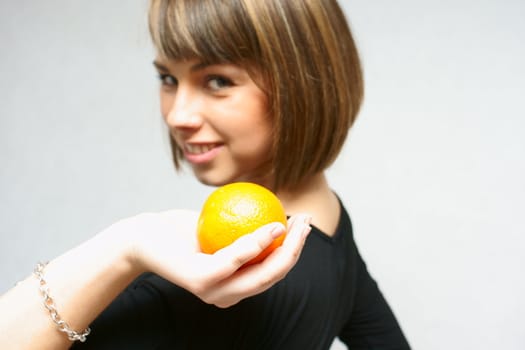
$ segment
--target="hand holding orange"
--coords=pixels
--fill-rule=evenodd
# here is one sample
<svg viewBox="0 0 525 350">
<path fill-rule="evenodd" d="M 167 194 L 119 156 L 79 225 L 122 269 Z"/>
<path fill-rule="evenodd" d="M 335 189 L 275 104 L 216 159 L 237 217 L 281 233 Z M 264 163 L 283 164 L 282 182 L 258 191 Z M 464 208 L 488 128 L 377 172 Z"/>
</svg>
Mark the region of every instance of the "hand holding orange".
<svg viewBox="0 0 525 350">
<path fill-rule="evenodd" d="M 197 236 L 202 252 L 210 254 L 232 243 L 239 237 L 252 232 L 264 225 L 273 222 L 279 222 L 287 227 L 287 218 L 283 207 L 279 199 L 269 190 L 257 184 L 241 182 L 221 186 L 209 195 L 201 211 L 197 228 Z M 246 265 L 260 262 L 282 243 L 285 235 L 280 235 L 256 257 L 249 261 Z"/>
</svg>

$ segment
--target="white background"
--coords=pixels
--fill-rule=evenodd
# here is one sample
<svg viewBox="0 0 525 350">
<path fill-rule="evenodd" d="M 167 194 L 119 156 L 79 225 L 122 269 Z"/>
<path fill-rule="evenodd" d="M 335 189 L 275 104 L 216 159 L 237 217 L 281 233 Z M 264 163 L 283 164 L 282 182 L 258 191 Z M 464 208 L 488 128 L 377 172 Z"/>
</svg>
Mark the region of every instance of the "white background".
<svg viewBox="0 0 525 350">
<path fill-rule="evenodd" d="M 366 97 L 362 112 L 340 159 L 329 171 L 330 180 L 352 215 L 358 245 L 415 349 L 525 349 L 524 303 L 525 193 L 525 100 L 525 4 L 522 0 L 456 1 L 419 0 L 381 1 L 343 1 L 362 55 L 366 81 Z M 0 3 L 0 236 L 0 293 L 31 272 L 36 261 L 49 259 L 69 249 L 120 218 L 141 212 L 183 207 L 197 209 L 211 189 L 198 184 L 190 175 L 176 175 L 172 169 L 168 144 L 158 111 L 155 74 L 151 64 L 154 55 L 147 38 L 145 0 L 117 1 L 20 0 Z"/>
</svg>

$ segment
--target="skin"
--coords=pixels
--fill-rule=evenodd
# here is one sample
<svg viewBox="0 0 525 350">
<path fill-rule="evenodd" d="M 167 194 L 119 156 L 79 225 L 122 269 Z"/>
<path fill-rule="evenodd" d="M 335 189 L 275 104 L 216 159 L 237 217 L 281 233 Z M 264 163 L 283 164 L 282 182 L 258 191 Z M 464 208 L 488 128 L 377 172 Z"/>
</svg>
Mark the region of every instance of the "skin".
<svg viewBox="0 0 525 350">
<path fill-rule="evenodd" d="M 234 64 L 221 64 L 205 65 L 197 60 L 181 61 L 170 61 L 157 58 L 154 64 L 158 71 L 161 79 L 160 95 L 161 112 L 173 138 L 184 151 L 185 160 L 191 167 L 198 180 L 205 184 L 217 186 L 236 181 L 251 181 L 268 185 L 266 179 L 260 175 L 262 166 L 268 162 L 271 149 L 271 119 L 267 112 L 267 97 L 251 78 L 246 70 Z"/>
<path fill-rule="evenodd" d="M 246 69 L 234 64 L 223 64 L 203 65 L 199 60 L 177 61 L 162 59 L 158 57 L 154 63 L 161 80 L 160 92 L 161 112 L 172 136 L 180 147 L 185 150 L 185 158 L 197 178 L 205 184 L 217 186 L 236 181 L 248 181 L 258 183 L 271 189 L 272 178 L 264 175 L 263 168 L 270 159 L 272 136 L 272 121 L 268 111 L 267 98 L 260 86 L 251 78 Z M 276 193 L 288 214 L 302 213 L 306 212 L 312 215 L 314 224 L 329 235 L 333 234 L 338 223 L 340 207 L 337 199 L 329 187 L 324 174 L 320 173 L 306 179 L 292 188 L 279 189 Z"/>
<path fill-rule="evenodd" d="M 221 307 L 228 307 L 247 297 L 263 292 L 285 276 L 298 259 L 305 240 L 310 230 L 307 216 L 293 216 L 289 223 L 289 230 L 283 245 L 267 257 L 262 263 L 238 270 L 243 265 L 262 251 L 276 237 L 284 233 L 283 225 L 269 224 L 238 240 L 231 245 L 212 255 L 199 253 L 194 234 L 199 213 L 180 210 L 159 213 L 143 214 L 117 222 L 91 239 L 51 261 L 43 272 L 60 315 L 74 329 L 79 331 L 86 328 L 107 305 L 132 281 L 143 272 L 152 271 L 193 293 L 206 302 Z M 0 297 L 0 349 L 67 349 L 72 344 L 65 335 L 57 330 L 44 306 L 38 291 L 38 282 L 34 276 L 30 276 Z"/>
<path fill-rule="evenodd" d="M 212 255 L 200 253 L 196 240 L 197 212 L 182 210 L 144 214 L 122 220 L 112 225 L 77 247 L 52 260 L 45 269 L 44 275 L 61 317 L 74 329 L 79 331 L 85 329 L 129 283 L 145 271 L 151 271 L 191 292 L 207 303 L 227 308 L 243 299 L 263 292 L 285 277 L 297 261 L 309 233 L 311 221 L 329 235 L 333 234 L 339 217 L 339 205 L 323 173 L 308 178 L 293 188 L 282 189 L 276 193 L 291 216 L 283 245 L 275 250 L 262 262 L 239 270 L 247 262 L 255 257 L 277 237 L 284 233 L 284 226 L 275 223 L 264 226 Z M 272 179 L 261 175 L 261 168 L 267 163 L 271 139 L 271 120 L 267 112 L 267 98 L 242 67 L 229 65 L 197 66 L 198 62 L 157 62 L 156 66 L 162 79 L 160 92 L 162 113 L 173 137 L 186 149 L 186 157 L 197 178 L 205 184 L 218 185 L 242 180 L 266 184 Z M 0 349 L 66 349 L 72 344 L 65 335 L 57 330 L 44 306 L 38 291 L 38 283 L 34 275 L 29 277 L 0 297 Z"/>
</svg>

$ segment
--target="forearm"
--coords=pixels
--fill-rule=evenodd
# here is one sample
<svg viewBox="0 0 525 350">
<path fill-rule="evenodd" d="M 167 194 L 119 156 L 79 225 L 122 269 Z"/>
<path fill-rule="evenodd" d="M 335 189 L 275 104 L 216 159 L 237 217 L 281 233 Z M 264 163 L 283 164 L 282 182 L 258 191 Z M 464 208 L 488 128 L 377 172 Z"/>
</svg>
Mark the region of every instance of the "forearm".
<svg viewBox="0 0 525 350">
<path fill-rule="evenodd" d="M 119 239 L 120 235 L 109 229 L 50 262 L 44 269 L 44 277 L 49 289 L 49 293 L 56 305 L 59 315 L 73 329 L 79 332 L 88 327 L 93 319 L 135 278 L 140 274 L 127 256 L 126 246 Z M 65 333 L 60 332 L 44 306 L 36 276 L 30 276 L 0 298 L 0 349 L 67 349 L 71 344 Z"/>
<path fill-rule="evenodd" d="M 195 233 L 198 216 L 195 212 L 178 210 L 155 214 L 143 214 L 119 222 L 85 243 L 50 262 L 44 272 L 44 278 L 61 317 L 77 332 L 84 330 L 111 302 L 121 291 L 143 272 L 150 271 L 191 292 L 204 301 L 222 307 L 231 306 L 243 299 L 261 293 L 283 278 L 296 263 L 309 231 L 309 219 L 305 216 L 295 216 L 289 219 L 288 232 L 282 246 L 277 249 L 262 262 L 240 270 L 241 266 L 260 254 L 273 240 L 285 232 L 285 226 L 276 223 L 263 226 L 251 234 L 241 237 L 230 245 L 211 255 L 200 253 Z M 1 350 L 22 349 L 64 349 L 72 345 L 65 334 L 58 331 L 43 303 L 39 290 L 38 279 L 31 276 L 0 298 L 0 346 Z"/>
</svg>

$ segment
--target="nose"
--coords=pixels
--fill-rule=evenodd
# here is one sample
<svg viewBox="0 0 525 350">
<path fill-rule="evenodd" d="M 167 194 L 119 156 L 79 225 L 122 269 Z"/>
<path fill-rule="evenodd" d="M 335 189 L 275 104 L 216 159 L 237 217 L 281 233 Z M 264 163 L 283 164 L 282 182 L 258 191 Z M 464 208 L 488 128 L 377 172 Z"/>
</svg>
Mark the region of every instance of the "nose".
<svg viewBox="0 0 525 350">
<path fill-rule="evenodd" d="M 168 110 L 166 117 L 166 122 L 170 128 L 184 130 L 197 129 L 203 124 L 202 113 L 202 103 L 195 91 L 191 91 L 193 90 L 179 85 L 175 94 L 171 96 L 167 102 L 166 100 Z"/>
</svg>

